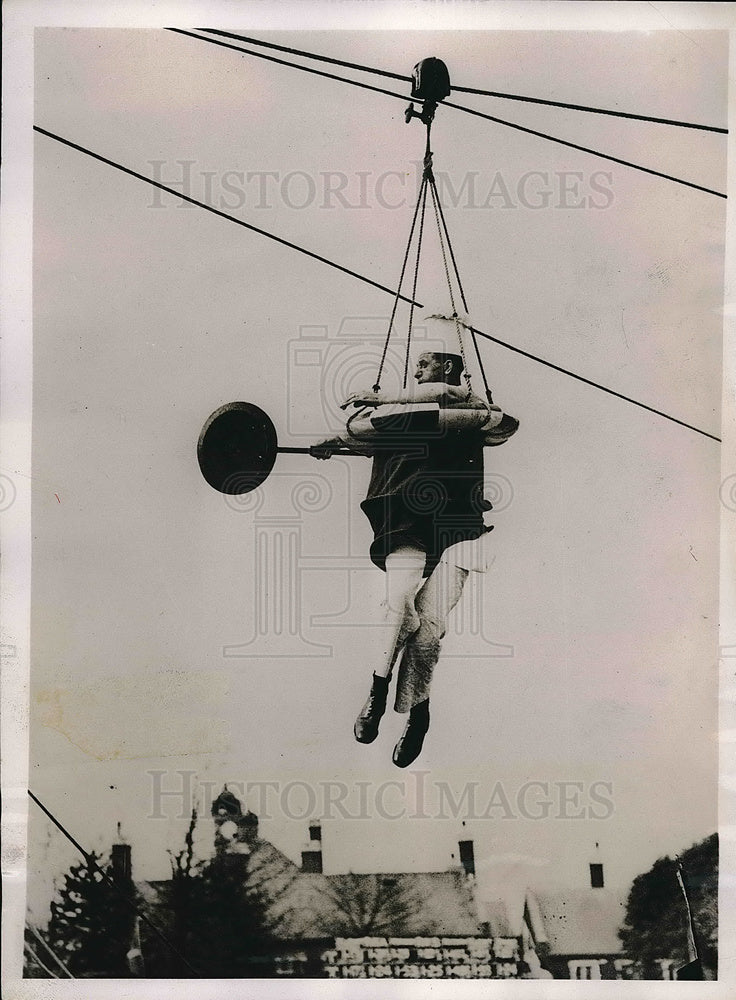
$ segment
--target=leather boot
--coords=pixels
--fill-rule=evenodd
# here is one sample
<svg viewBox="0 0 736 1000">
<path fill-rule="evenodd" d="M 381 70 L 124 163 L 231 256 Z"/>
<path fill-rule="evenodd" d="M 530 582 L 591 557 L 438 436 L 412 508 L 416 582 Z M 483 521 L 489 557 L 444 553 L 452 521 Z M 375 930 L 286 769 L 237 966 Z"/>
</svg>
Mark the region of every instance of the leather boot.
<svg viewBox="0 0 736 1000">
<path fill-rule="evenodd" d="M 415 761 L 422 749 L 424 738 L 428 730 L 430 721 L 428 698 L 411 708 L 404 731 L 394 749 L 392 760 L 395 765 L 402 768 L 407 766 Z"/>
<path fill-rule="evenodd" d="M 357 741 L 364 744 L 372 743 L 378 735 L 380 720 L 385 712 L 389 681 L 389 677 L 382 677 L 374 673 L 370 693 L 354 724 L 354 734 Z"/>
</svg>

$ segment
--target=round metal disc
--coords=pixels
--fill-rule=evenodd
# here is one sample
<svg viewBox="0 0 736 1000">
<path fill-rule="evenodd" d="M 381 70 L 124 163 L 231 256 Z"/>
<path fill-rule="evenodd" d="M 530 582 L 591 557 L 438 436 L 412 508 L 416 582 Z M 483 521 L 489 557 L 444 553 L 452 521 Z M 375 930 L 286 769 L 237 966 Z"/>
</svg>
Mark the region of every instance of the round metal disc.
<svg viewBox="0 0 736 1000">
<path fill-rule="evenodd" d="M 267 478 L 273 467 L 278 449 L 276 430 L 269 416 L 256 405 L 245 402 L 232 402 L 217 409 L 206 421 L 199 438 L 197 452 L 200 469 L 207 483 L 221 493 L 235 495 L 247 493 L 255 489 Z"/>
</svg>

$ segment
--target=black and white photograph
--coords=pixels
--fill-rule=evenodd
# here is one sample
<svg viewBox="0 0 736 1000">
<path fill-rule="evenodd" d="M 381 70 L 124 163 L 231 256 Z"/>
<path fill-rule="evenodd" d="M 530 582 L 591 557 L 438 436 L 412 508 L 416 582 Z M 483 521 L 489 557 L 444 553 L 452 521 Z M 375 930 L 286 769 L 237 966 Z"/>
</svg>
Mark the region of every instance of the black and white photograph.
<svg viewBox="0 0 736 1000">
<path fill-rule="evenodd" d="M 729 4 L 501 3 L 46 4 L 4 4 L 2 517 L 3 581 L 3 966 L 7 997 L 202 997 L 423 996 L 428 987 L 449 997 L 564 996 L 569 982 L 627 981 L 626 995 L 728 996 L 734 981 L 734 596 L 736 503 L 733 242 L 729 220 L 729 63 L 736 9 Z M 50 980 L 96 980 L 72 989 Z"/>
</svg>

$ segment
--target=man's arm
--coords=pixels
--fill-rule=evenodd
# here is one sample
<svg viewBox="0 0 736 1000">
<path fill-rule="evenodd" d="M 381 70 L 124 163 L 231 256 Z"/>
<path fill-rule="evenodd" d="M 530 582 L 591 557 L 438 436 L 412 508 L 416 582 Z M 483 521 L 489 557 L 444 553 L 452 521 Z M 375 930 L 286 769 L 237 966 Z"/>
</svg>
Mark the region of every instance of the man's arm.
<svg viewBox="0 0 736 1000">
<path fill-rule="evenodd" d="M 327 460 L 337 453 L 347 452 L 354 455 L 372 457 L 375 451 L 370 442 L 346 436 L 344 437 L 337 436 L 330 438 L 311 446 L 309 450 L 311 456 L 320 460 Z"/>
<path fill-rule="evenodd" d="M 464 399 L 456 401 L 452 400 L 448 400 L 443 406 L 454 409 L 481 409 L 492 411 L 499 408 L 492 405 L 489 406 L 488 402 L 474 393 L 471 392 L 466 395 Z"/>
<path fill-rule="evenodd" d="M 442 382 L 420 384 L 393 392 L 368 390 L 352 394 L 342 405 L 343 410 L 351 406 L 406 405 L 414 403 L 437 403 L 443 406 L 455 405 L 475 408 L 486 406 L 478 397 L 472 395 L 467 388 Z"/>
</svg>

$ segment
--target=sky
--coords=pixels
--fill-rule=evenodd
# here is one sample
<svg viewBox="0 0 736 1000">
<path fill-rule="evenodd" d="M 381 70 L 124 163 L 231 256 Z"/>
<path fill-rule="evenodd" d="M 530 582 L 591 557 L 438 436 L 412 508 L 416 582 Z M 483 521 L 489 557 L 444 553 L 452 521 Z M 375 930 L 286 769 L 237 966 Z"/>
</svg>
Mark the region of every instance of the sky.
<svg viewBox="0 0 736 1000">
<path fill-rule="evenodd" d="M 467 592 L 449 630 L 432 693 L 432 724 L 424 752 L 408 774 L 393 767 L 390 754 L 404 720 L 388 712 L 375 745 L 356 745 L 351 730 L 374 668 L 382 575 L 368 562 L 368 525 L 359 509 L 370 471 L 364 459 L 283 456 L 257 494 L 226 499 L 202 481 L 194 455 L 198 434 L 208 413 L 232 399 L 251 400 L 271 414 L 282 444 L 306 445 L 336 430 L 340 395 L 372 380 L 391 306 L 390 296 L 37 134 L 34 167 L 31 788 L 87 848 L 106 849 L 122 820 L 138 877 L 163 877 L 187 826 L 176 795 L 156 810 L 156 781 L 171 792 L 190 773 L 206 810 L 207 790 L 224 782 L 279 782 L 260 832 L 297 860 L 311 815 L 324 813 L 326 871 L 437 870 L 452 864 L 458 838 L 473 837 L 482 892 L 494 896 L 517 884 L 586 886 L 589 861 L 603 861 L 609 886 L 621 892 L 659 856 L 686 848 L 717 826 L 718 495 L 720 460 L 718 442 L 485 341 L 481 347 L 496 401 L 522 422 L 516 437 L 485 455 L 489 491 L 496 501 L 494 569 Z M 725 203 L 722 199 L 442 107 L 433 126 L 434 163 L 472 318 L 478 328 L 712 434 L 719 435 Z M 39 29 L 35 49 L 35 124 L 164 183 L 183 182 L 187 194 L 394 288 L 407 238 L 424 138 L 419 124 L 404 125 L 402 102 L 164 31 Z M 726 123 L 727 34 L 663 32 L 288 32 L 258 37 L 404 74 L 428 54 L 444 59 L 456 83 L 720 126 Z M 725 136 L 458 94 L 457 102 L 717 190 L 725 190 Z M 73 849 L 31 813 L 29 900 L 33 917 L 42 921 L 51 879 L 74 859 Z M 429 242 L 417 298 L 447 308 L 438 249 Z M 330 781 L 355 813 L 359 787 L 367 789 L 369 818 L 349 818 L 323 805 Z M 446 791 L 476 795 L 476 812 L 438 815 Z M 431 818 L 417 818 L 417 783 L 426 787 Z"/>
</svg>

